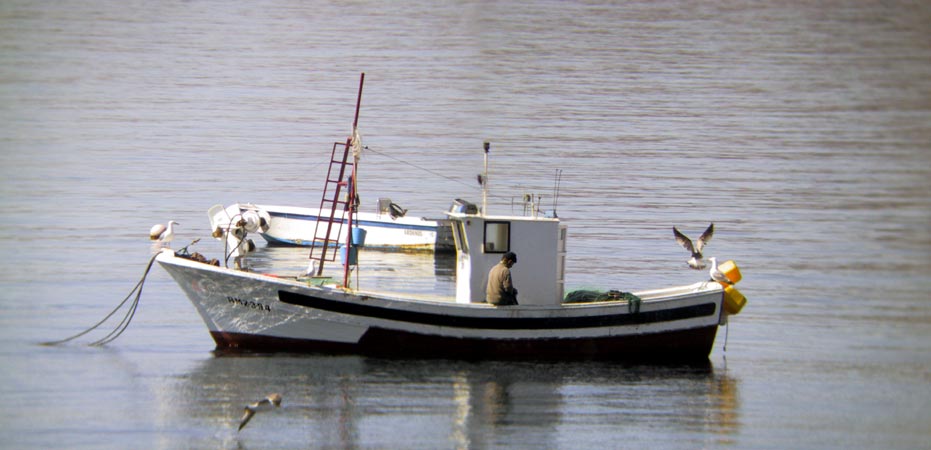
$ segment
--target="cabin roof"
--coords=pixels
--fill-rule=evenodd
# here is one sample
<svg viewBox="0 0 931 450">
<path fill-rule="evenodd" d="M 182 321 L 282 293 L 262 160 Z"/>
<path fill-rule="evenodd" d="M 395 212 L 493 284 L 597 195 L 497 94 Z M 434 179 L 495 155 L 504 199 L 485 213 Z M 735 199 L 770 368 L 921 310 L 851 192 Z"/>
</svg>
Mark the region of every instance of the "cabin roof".
<svg viewBox="0 0 931 450">
<path fill-rule="evenodd" d="M 450 219 L 457 220 L 461 220 L 471 218 L 477 218 L 485 220 L 500 221 L 500 220 L 530 222 L 559 222 L 559 218 L 551 218 L 539 216 L 495 215 L 469 214 L 454 212 L 445 212 Z"/>
</svg>

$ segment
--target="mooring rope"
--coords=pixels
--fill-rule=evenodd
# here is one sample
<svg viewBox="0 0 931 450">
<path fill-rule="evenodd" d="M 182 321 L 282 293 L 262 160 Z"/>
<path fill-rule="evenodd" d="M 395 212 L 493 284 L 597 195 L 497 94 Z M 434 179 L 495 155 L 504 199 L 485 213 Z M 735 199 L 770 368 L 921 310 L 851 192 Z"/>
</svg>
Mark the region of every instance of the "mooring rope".
<svg viewBox="0 0 931 450">
<path fill-rule="evenodd" d="M 723 348 L 723 352 L 726 353 L 727 349 L 727 345 L 729 333 L 729 322 L 728 320 L 726 324 L 725 322 L 725 339 Z"/>
<path fill-rule="evenodd" d="M 150 260 L 142 277 L 136 285 L 117 307 L 96 324 L 85 330 L 77 334 L 61 340 L 40 343 L 41 345 L 52 346 L 64 343 L 73 340 L 86 334 L 96 329 L 104 323 L 126 304 L 127 301 L 135 294 L 134 299 L 127 312 L 116 328 L 103 338 L 102 338 L 87 345 L 92 346 L 101 346 L 113 341 L 127 329 L 134 315 L 139 303 L 145 281 L 158 254 L 156 254 Z"/>
</svg>

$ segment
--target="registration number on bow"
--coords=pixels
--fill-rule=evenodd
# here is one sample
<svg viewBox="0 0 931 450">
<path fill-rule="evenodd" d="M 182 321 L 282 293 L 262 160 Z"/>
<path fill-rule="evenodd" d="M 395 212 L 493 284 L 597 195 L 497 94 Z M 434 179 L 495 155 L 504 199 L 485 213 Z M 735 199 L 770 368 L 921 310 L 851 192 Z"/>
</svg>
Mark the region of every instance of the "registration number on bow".
<svg viewBox="0 0 931 450">
<path fill-rule="evenodd" d="M 228 303 L 232 305 L 239 306 L 265 311 L 272 311 L 269 305 L 259 302 L 244 300 L 231 296 L 227 296 Z"/>
</svg>

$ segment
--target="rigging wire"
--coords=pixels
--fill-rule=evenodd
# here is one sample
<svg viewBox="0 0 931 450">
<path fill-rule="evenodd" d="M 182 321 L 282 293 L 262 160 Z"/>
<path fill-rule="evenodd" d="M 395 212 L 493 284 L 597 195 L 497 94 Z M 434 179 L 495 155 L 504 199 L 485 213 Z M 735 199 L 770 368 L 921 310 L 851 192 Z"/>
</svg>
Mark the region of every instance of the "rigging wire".
<svg viewBox="0 0 931 450">
<path fill-rule="evenodd" d="M 374 150 L 367 146 L 366 145 L 365 150 L 380 156 L 386 157 L 393 160 L 413 167 L 424 171 L 447 180 L 455 182 L 471 188 L 475 187 L 473 184 L 467 183 L 459 179 L 451 177 L 427 168 L 415 164 L 381 152 Z"/>
</svg>

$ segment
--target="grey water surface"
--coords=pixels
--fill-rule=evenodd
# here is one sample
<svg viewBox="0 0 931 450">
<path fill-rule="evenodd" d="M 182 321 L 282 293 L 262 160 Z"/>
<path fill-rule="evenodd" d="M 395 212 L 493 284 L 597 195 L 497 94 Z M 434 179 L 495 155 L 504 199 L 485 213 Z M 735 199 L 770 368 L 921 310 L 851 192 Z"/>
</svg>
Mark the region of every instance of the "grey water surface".
<svg viewBox="0 0 931 450">
<path fill-rule="evenodd" d="M 538 1 L 529 6 L 510 1 L 186 2 L 0 1 L 0 410 L 0 448 L 928 448 L 931 437 L 931 62 L 931 5 L 925 2 Z M 520 195 L 533 192 L 569 226 L 568 287 L 635 290 L 691 283 L 706 277 L 685 267 L 688 254 L 673 241 L 672 225 L 695 237 L 712 221 L 717 229 L 705 255 L 738 262 L 749 303 L 718 336 L 707 367 L 673 367 L 602 363 L 467 362 L 450 360 L 384 360 L 353 356 L 291 355 L 220 356 L 195 310 L 161 268 L 152 269 L 130 329 L 104 348 L 85 346 L 105 330 L 57 347 L 38 344 L 78 333 L 101 319 L 134 287 L 151 255 L 148 228 L 171 219 L 180 222 L 175 247 L 208 235 L 207 207 L 235 202 L 317 206 L 331 146 L 350 133 L 360 72 L 367 73 L 359 122 L 367 151 L 359 168 L 363 207 L 373 209 L 378 197 L 390 197 L 413 214 L 438 218 L 455 197 L 481 202 L 482 141 L 491 141 L 490 212 L 511 214 Z M 360 282 L 376 288 L 449 292 L 454 271 L 448 262 L 425 256 L 364 254 Z M 260 245 L 253 263 L 262 271 L 299 271 L 306 251 Z M 285 398 L 279 411 L 258 415 L 241 433 L 236 431 L 242 406 L 275 391 Z M 193 248 L 213 258 L 223 250 L 206 238 Z M 562 171 L 558 202 L 553 199 L 556 171 Z"/>
</svg>

